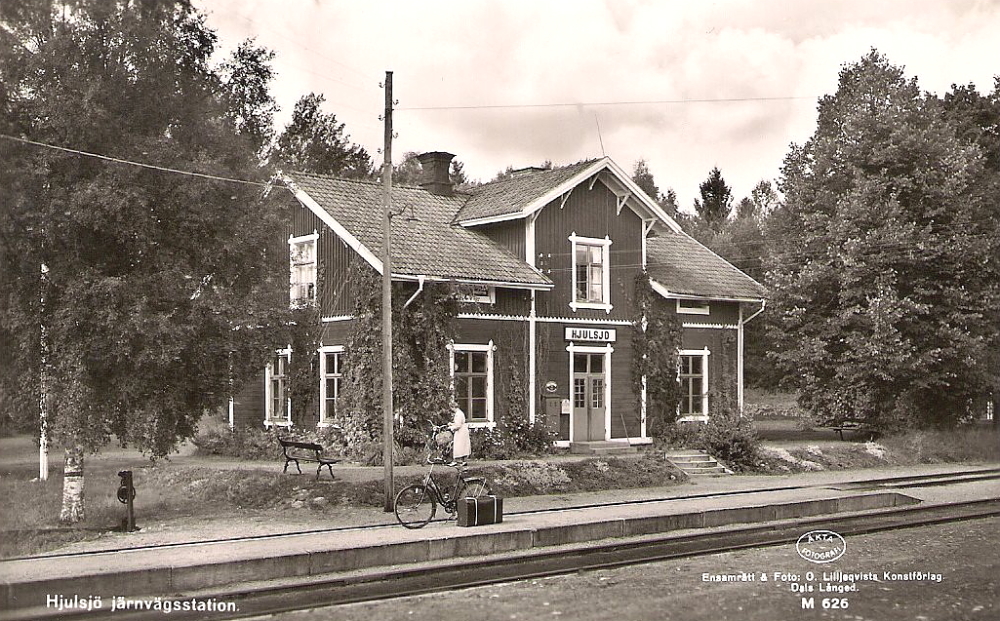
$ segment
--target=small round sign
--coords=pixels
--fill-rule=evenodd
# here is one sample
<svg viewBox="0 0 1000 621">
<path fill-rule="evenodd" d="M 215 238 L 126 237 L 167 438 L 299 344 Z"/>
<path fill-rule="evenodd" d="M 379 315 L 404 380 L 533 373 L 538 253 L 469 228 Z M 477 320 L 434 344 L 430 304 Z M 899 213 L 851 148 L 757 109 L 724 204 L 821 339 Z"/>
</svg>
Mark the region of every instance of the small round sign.
<svg viewBox="0 0 1000 621">
<path fill-rule="evenodd" d="M 548 381 L 545 385 L 546 392 L 550 393 L 554 393 L 557 391 L 558 387 L 557 383 L 554 381 Z"/>
<path fill-rule="evenodd" d="M 796 550 L 803 559 L 815 563 L 827 563 L 835 561 L 843 556 L 846 551 L 846 541 L 840 534 L 829 530 L 814 530 L 803 534 L 796 543 Z"/>
</svg>

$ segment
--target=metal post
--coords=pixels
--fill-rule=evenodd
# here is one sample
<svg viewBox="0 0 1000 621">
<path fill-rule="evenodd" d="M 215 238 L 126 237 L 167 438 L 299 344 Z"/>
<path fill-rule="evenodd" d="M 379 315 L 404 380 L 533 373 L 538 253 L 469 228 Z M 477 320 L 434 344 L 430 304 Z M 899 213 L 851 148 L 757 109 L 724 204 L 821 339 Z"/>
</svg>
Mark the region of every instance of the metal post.
<svg viewBox="0 0 1000 621">
<path fill-rule="evenodd" d="M 393 430 L 394 420 L 392 386 L 391 258 L 391 220 L 392 166 L 391 150 L 392 140 L 392 72 L 387 70 L 385 79 L 384 152 L 384 159 L 382 175 L 384 195 L 382 261 L 382 330 L 383 352 L 383 443 L 385 512 L 392 512 L 394 508 L 393 455 Z"/>
<path fill-rule="evenodd" d="M 46 319 L 46 297 L 48 286 L 48 267 L 42 262 L 40 281 L 41 288 L 40 297 L 40 355 L 39 378 L 39 414 L 40 418 L 39 447 L 39 481 L 46 481 L 48 477 L 48 432 L 49 386 L 48 370 L 49 358 L 49 346 Z"/>
</svg>

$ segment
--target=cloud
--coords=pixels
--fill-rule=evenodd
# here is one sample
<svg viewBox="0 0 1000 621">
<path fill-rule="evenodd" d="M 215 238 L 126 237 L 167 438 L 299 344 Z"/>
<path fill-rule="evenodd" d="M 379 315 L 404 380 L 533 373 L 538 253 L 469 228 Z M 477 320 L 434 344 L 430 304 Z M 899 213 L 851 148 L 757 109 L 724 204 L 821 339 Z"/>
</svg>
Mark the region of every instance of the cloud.
<svg viewBox="0 0 1000 621">
<path fill-rule="evenodd" d="M 759 180 L 776 178 L 789 143 L 806 141 L 815 127 L 816 98 L 835 91 L 840 68 L 876 47 L 928 90 L 943 93 L 953 83 L 974 83 L 989 90 L 1000 52 L 1000 2 L 935 0 L 837 1 L 738 0 L 717 2 L 586 0 L 522 0 L 315 2 L 201 0 L 213 13 L 209 20 L 232 45 L 252 33 L 263 44 L 278 51 L 276 93 L 287 114 L 298 96 L 310 91 L 322 92 L 350 134 L 374 155 L 382 143 L 382 92 L 377 86 L 387 69 L 394 71 L 394 96 L 400 100 L 394 153 L 443 149 L 457 154 L 471 177 L 486 180 L 508 165 L 523 166 L 549 160 L 563 164 L 601 155 L 601 137 L 607 153 L 626 169 L 645 157 L 660 188 L 674 187 L 683 206 L 691 203 L 711 167 L 719 166 L 738 200 Z M 538 104 L 624 102 L 617 105 L 542 107 Z M 739 97 L 749 101 L 717 103 L 701 100 Z M 452 110 L 418 111 L 425 106 L 458 106 Z M 478 109 L 474 106 L 535 106 Z M 680 101 L 689 103 L 626 103 Z"/>
</svg>

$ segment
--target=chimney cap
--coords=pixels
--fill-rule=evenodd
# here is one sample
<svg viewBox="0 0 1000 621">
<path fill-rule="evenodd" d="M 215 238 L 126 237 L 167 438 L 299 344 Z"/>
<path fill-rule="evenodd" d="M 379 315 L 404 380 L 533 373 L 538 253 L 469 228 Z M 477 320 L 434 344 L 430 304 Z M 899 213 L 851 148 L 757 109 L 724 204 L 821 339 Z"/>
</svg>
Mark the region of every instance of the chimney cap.
<svg viewBox="0 0 1000 621">
<path fill-rule="evenodd" d="M 439 151 L 421 153 L 417 158 L 423 168 L 419 185 L 432 194 L 449 196 L 453 194 L 453 185 L 450 174 L 450 164 L 455 155 L 447 152 Z"/>
</svg>

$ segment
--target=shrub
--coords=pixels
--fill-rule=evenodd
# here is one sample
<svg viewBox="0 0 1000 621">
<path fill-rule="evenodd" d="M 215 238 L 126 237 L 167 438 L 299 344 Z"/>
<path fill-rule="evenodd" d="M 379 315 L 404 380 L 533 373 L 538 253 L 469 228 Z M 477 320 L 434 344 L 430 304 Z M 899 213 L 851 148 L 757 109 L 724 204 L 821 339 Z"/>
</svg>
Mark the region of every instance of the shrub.
<svg viewBox="0 0 1000 621">
<path fill-rule="evenodd" d="M 759 457 L 759 441 L 756 430 L 751 419 L 744 417 L 733 411 L 715 413 L 704 426 L 699 437 L 700 447 L 715 457 L 728 463 L 733 470 L 744 471 L 754 467 Z"/>
<path fill-rule="evenodd" d="M 232 429 L 223 426 L 206 429 L 199 432 L 192 440 L 202 454 L 233 457 L 245 460 L 273 460 L 281 457 L 282 451 L 278 441 L 278 431 L 274 429 L 262 429 L 249 427 Z"/>
<path fill-rule="evenodd" d="M 759 448 L 760 444 L 756 429 L 751 418 L 742 416 L 732 411 L 721 411 L 713 414 L 707 423 L 677 423 L 664 434 L 664 443 L 673 448 L 687 448 L 704 450 L 736 471 L 745 471 L 753 469 L 760 459 Z"/>
<path fill-rule="evenodd" d="M 968 461 L 1000 461 L 1000 431 L 995 427 L 978 424 L 971 424 L 952 430 L 929 430 L 913 431 L 884 437 L 880 441 L 887 451 L 898 459 L 904 459 L 911 463 L 955 462 Z"/>
<path fill-rule="evenodd" d="M 504 460 L 527 456 L 535 456 L 552 452 L 552 443 L 555 437 L 541 422 L 529 423 L 525 417 L 511 416 L 493 428 L 474 429 L 471 434 L 472 448 L 472 455 L 478 459 Z"/>
</svg>

